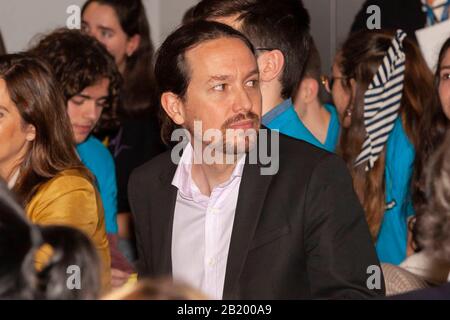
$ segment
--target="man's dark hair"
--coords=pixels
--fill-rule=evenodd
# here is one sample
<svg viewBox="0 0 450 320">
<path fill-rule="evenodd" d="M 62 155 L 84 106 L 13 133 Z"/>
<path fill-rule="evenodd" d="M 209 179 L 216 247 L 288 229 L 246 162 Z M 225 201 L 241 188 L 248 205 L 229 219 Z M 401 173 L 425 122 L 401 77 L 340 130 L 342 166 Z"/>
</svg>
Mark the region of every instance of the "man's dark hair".
<svg viewBox="0 0 450 320">
<path fill-rule="evenodd" d="M 185 12 L 182 19 L 182 25 L 187 24 L 193 21 L 194 19 L 194 15 L 195 5 L 186 10 Z"/>
<path fill-rule="evenodd" d="M 220 23 L 204 21 L 201 20 L 192 22 L 182 26 L 175 31 L 164 41 L 157 54 L 155 69 L 159 98 L 165 92 L 171 92 L 184 99 L 190 80 L 190 69 L 185 57 L 185 53 L 189 50 L 207 41 L 223 38 L 234 38 L 239 39 L 254 53 L 253 47 L 251 43 L 244 35 L 230 27 Z M 169 144 L 171 132 L 175 129 L 173 122 L 160 107 L 161 127 L 161 137 L 166 144 Z"/>
<path fill-rule="evenodd" d="M 196 19 L 211 19 L 236 15 L 239 15 L 244 12 L 248 11 L 251 7 L 257 4 L 261 4 L 260 0 L 201 0 L 197 5 L 194 10 L 193 15 Z"/>
<path fill-rule="evenodd" d="M 48 35 L 44 36 L 30 52 L 42 58 L 51 66 L 55 76 L 63 92 L 66 105 L 70 99 L 81 92 L 86 88 L 95 84 L 100 80 L 104 78 L 109 79 L 109 94 L 107 102 L 107 106 L 103 112 L 96 129 L 99 130 L 111 130 L 118 125 L 117 114 L 118 101 L 122 82 L 121 76 L 118 70 L 113 57 L 109 54 L 102 44 L 95 39 L 76 30 L 62 29 L 58 29 Z"/>
<path fill-rule="evenodd" d="M 3 39 L 1 32 L 0 30 L 0 55 L 3 55 L 7 53 L 5 45 Z"/>
<path fill-rule="evenodd" d="M 239 31 L 249 38 L 256 49 L 260 48 L 269 49 L 278 49 L 283 53 L 285 61 L 285 65 L 280 79 L 282 86 L 281 96 L 286 99 L 294 96 L 303 75 L 303 71 L 309 51 L 309 33 L 310 17 L 301 0 L 202 0 L 197 6 L 194 12 L 195 19 L 202 19 L 207 20 L 222 17 L 236 16 L 237 20 L 241 23 Z"/>
</svg>

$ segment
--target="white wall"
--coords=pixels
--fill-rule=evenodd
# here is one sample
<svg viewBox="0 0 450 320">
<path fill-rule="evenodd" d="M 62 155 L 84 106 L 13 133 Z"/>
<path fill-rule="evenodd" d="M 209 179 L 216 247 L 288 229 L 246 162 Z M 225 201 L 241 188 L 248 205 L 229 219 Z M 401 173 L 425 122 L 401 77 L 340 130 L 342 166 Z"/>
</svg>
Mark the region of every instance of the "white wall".
<svg viewBox="0 0 450 320">
<path fill-rule="evenodd" d="M 170 1 L 164 0 L 166 1 L 162 1 L 161 6 L 160 16 L 164 17 L 161 23 L 161 35 L 163 41 L 175 28 L 181 24 L 181 21 L 184 14 L 190 7 L 198 3 L 198 0 L 168 0 Z"/>
<path fill-rule="evenodd" d="M 26 49 L 30 41 L 36 34 L 49 32 L 55 28 L 64 26 L 68 16 L 66 10 L 69 5 L 82 5 L 86 0 L 16 0 L 12 1 L 0 0 L 0 26 L 8 52 L 13 52 Z M 329 70 L 336 49 L 346 36 L 354 16 L 365 0 L 303 0 L 311 15 L 312 21 L 312 32 L 322 56 L 324 73 Z M 185 11 L 190 7 L 198 2 L 198 0 L 143 0 L 146 8 L 151 27 L 153 41 L 157 49 L 167 35 L 179 25 Z"/>
<path fill-rule="evenodd" d="M 325 74 L 330 72 L 336 50 L 340 47 L 348 35 L 355 16 L 362 6 L 365 0 L 303 0 L 303 1 L 311 16 L 311 33 L 315 40 L 322 59 L 322 70 Z"/>
<path fill-rule="evenodd" d="M 71 5 L 82 5 L 85 0 L 40 0 L 36 1 L 24 0 L 18 0 L 10 1 L 0 0 L 0 27 L 8 52 L 13 52 L 26 49 L 30 40 L 38 33 L 45 33 L 50 31 L 57 27 L 64 26 L 68 15 L 65 10 Z"/>
<path fill-rule="evenodd" d="M 0 0 L 0 26 L 8 53 L 27 49 L 31 39 L 37 34 L 47 33 L 56 28 L 64 26 L 69 15 L 65 12 L 70 5 L 77 5 L 82 6 L 85 0 L 16 0 L 12 1 Z M 143 0 L 151 26 L 152 38 L 156 47 L 160 45 L 166 36 L 180 23 L 185 10 L 199 1 L 197 0 Z"/>
</svg>

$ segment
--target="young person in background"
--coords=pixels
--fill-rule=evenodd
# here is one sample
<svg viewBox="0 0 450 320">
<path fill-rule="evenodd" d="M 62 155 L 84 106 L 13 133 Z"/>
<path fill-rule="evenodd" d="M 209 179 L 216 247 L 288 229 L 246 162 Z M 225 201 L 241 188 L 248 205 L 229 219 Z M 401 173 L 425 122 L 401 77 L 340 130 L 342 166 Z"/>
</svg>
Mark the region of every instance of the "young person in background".
<svg viewBox="0 0 450 320">
<path fill-rule="evenodd" d="M 311 36 L 309 54 L 307 62 L 305 66 L 304 75 L 294 100 L 294 106 L 303 127 L 300 137 L 303 140 L 328 151 L 335 152 L 339 138 L 340 128 L 338 113 L 333 105 L 322 103 L 320 95 L 323 81 L 322 76 L 320 55 L 312 37 Z"/>
<path fill-rule="evenodd" d="M 118 244 L 117 205 L 117 195 L 116 172 L 113 157 L 107 148 L 91 134 L 94 128 L 111 128 L 117 125 L 116 113 L 121 83 L 121 77 L 114 61 L 102 44 L 93 38 L 76 30 L 59 29 L 42 38 L 31 52 L 46 60 L 53 70 L 56 78 L 62 89 L 77 147 L 77 151 L 83 163 L 95 176 L 97 184 L 102 200 L 105 213 L 106 228 L 111 250 L 113 274 L 113 285 L 115 285 L 115 273 L 120 270 L 130 273 L 134 270 L 117 248 Z"/>
<path fill-rule="evenodd" d="M 141 0 L 88 0 L 82 8 L 82 30 L 102 43 L 114 58 L 117 66 L 124 79 L 123 87 L 117 112 L 120 124 L 118 130 L 96 130 L 96 134 L 100 139 L 105 139 L 115 159 L 118 185 L 118 207 L 119 243 L 125 255 L 133 262 L 136 258 L 136 252 L 134 242 L 134 234 L 128 201 L 127 188 L 129 177 L 133 169 L 165 150 L 160 137 L 160 131 L 155 110 L 155 84 L 153 70 L 153 59 L 154 51 L 150 35 L 150 30 L 144 7 Z"/>
<path fill-rule="evenodd" d="M 444 142 L 450 122 L 450 38 L 443 45 L 439 55 L 437 67 L 434 79 L 434 88 L 432 92 L 432 103 L 425 109 L 422 119 L 420 131 L 420 140 L 417 152 L 414 180 L 414 186 L 413 201 L 416 212 L 416 216 L 411 220 L 410 227 L 412 235 L 411 240 L 412 240 L 411 251 L 415 253 L 410 255 L 400 266 L 424 279 L 429 283 L 434 284 L 441 284 L 447 281 L 449 277 L 448 263 L 434 257 L 422 247 L 417 235 L 424 232 L 419 230 L 420 222 L 422 215 L 428 215 L 425 219 L 431 219 L 430 199 L 436 204 L 439 199 L 434 199 L 428 189 L 432 181 L 428 181 L 428 187 L 426 181 L 426 176 L 424 168 L 429 165 L 431 157 Z M 424 235 L 430 237 L 428 232 Z M 442 157 L 443 150 L 440 151 Z"/>
<path fill-rule="evenodd" d="M 297 139 L 303 139 L 305 129 L 296 112 L 293 101 L 302 78 L 309 51 L 310 37 L 309 33 L 310 23 L 310 18 L 308 13 L 301 1 L 295 0 L 273 1 L 243 0 L 201 0 L 193 12 L 194 19 L 214 21 L 226 24 L 243 33 L 252 43 L 255 48 L 260 72 L 261 91 L 263 96 L 262 116 L 262 123 L 269 128 L 277 130 L 281 133 Z"/>
<path fill-rule="evenodd" d="M 413 198 L 415 207 L 418 208 L 426 203 L 426 193 L 424 188 L 423 173 L 423 169 L 427 164 L 430 157 L 442 143 L 450 124 L 450 37 L 443 45 L 440 52 L 437 65 L 437 69 L 434 78 L 434 87 L 430 92 L 432 101 L 424 111 L 420 128 L 420 138 L 416 161 L 416 165 L 414 183 L 414 196 Z"/>
<path fill-rule="evenodd" d="M 412 177 L 414 168 L 415 153 L 420 141 L 419 125 L 425 109 L 429 105 L 432 91 L 432 76 L 417 46 L 400 30 L 395 33 L 389 33 L 378 31 L 368 31 L 356 33 L 349 37 L 337 55 L 333 68 L 333 84 L 330 89 L 341 120 L 342 131 L 339 149 L 351 172 L 355 190 L 365 210 L 367 219 L 380 261 L 397 265 L 405 259 L 407 252 L 407 221 L 414 213 L 411 196 Z"/>
</svg>

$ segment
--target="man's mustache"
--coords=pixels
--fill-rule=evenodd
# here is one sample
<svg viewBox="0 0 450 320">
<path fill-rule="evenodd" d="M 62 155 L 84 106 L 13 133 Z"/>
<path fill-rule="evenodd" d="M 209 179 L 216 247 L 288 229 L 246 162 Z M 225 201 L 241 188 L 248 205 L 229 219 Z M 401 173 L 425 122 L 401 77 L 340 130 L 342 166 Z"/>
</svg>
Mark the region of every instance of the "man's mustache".
<svg viewBox="0 0 450 320">
<path fill-rule="evenodd" d="M 246 120 L 253 120 L 254 122 L 259 121 L 259 117 L 260 118 L 256 113 L 249 111 L 251 112 L 249 112 L 245 114 L 238 114 L 228 119 L 223 123 L 222 128 L 224 130 L 228 128 L 235 123 Z"/>
</svg>

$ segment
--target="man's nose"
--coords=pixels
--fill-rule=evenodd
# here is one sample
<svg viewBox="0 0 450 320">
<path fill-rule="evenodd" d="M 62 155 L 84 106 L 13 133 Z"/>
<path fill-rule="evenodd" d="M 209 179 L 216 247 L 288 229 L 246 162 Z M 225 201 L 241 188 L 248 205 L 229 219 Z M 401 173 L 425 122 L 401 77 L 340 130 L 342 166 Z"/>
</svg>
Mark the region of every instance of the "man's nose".
<svg viewBox="0 0 450 320">
<path fill-rule="evenodd" d="M 253 104 L 249 93 L 243 88 L 238 90 L 237 90 L 235 103 L 234 104 L 234 112 L 243 112 L 241 111 L 247 112 L 251 110 L 252 108 L 252 104 Z"/>
</svg>

